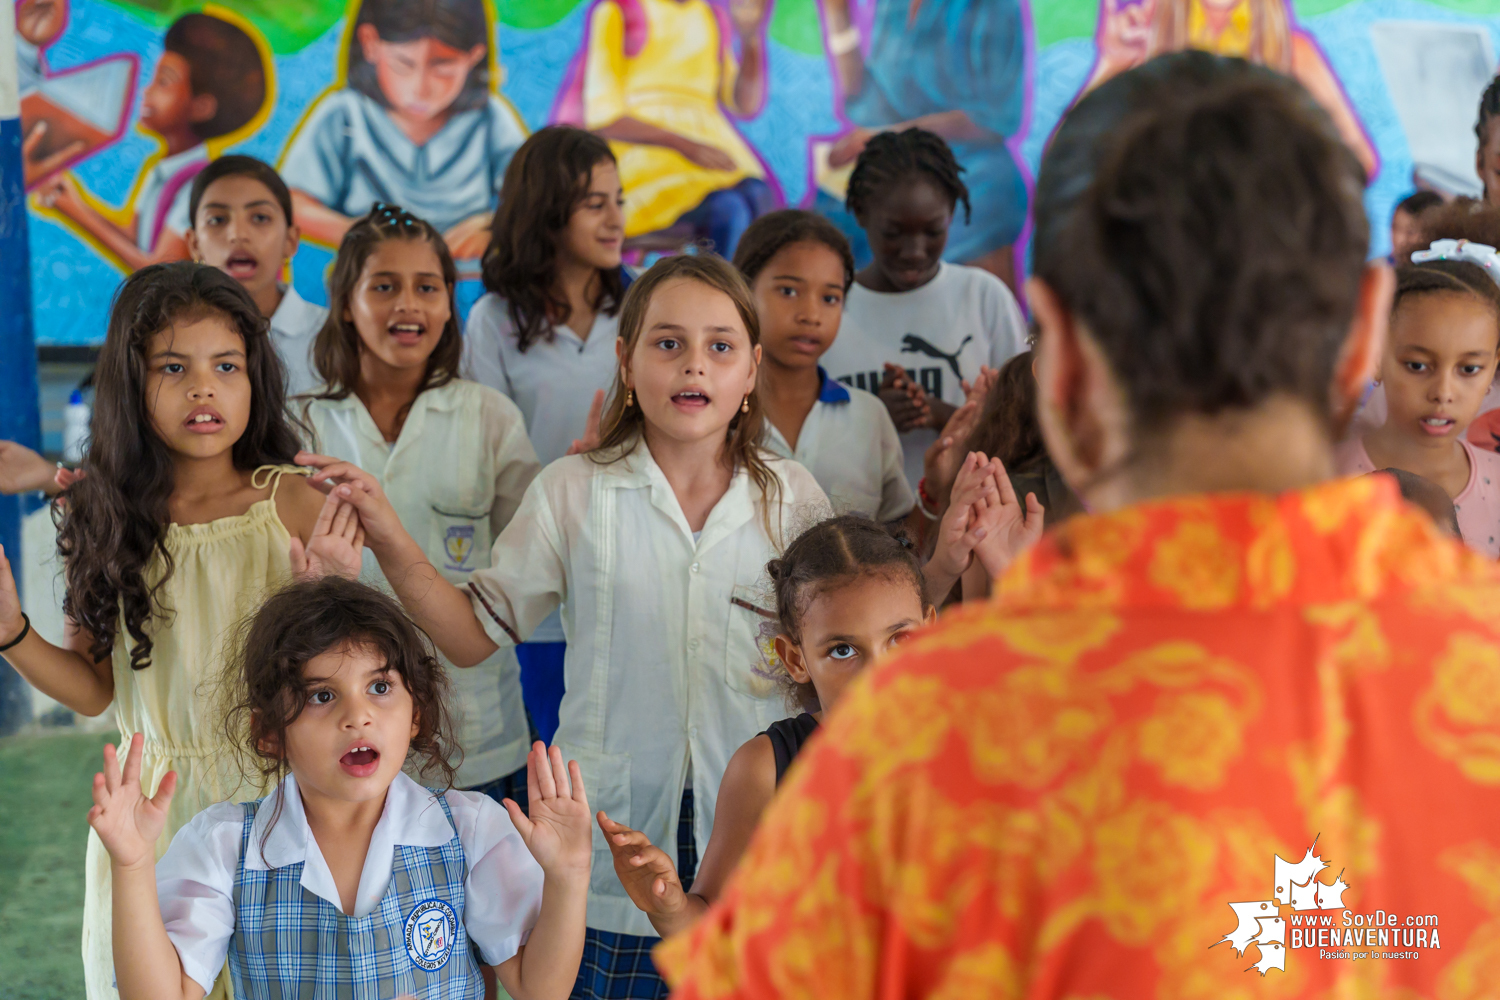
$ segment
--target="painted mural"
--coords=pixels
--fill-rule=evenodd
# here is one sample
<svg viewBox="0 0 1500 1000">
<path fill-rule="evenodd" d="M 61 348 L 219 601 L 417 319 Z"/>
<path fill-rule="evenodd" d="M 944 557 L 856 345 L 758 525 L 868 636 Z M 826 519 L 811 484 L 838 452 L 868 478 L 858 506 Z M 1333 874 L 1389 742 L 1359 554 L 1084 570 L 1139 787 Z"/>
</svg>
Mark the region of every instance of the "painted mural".
<svg viewBox="0 0 1500 1000">
<path fill-rule="evenodd" d="M 1030 188 L 1045 143 L 1065 109 L 1096 84 L 1163 51 L 1192 47 L 1245 57 L 1295 76 L 1317 97 L 1371 175 L 1366 200 L 1377 254 L 1386 252 L 1392 206 L 1416 187 L 1476 195 L 1473 125 L 1479 94 L 1493 74 L 1500 35 L 1500 0 L 302 0 L 224 0 L 19 0 L 15 4 L 37 337 L 42 345 L 98 344 L 111 295 L 124 273 L 154 261 L 184 258 L 191 180 L 212 157 L 244 152 L 276 164 L 291 187 L 304 240 L 287 277 L 308 300 L 324 302 L 323 279 L 343 231 L 376 200 L 402 204 L 442 229 L 462 264 L 461 306 L 478 297 L 477 267 L 506 163 L 531 129 L 564 121 L 595 131 L 613 144 L 627 193 L 627 246 L 638 261 L 704 239 L 728 250 L 756 215 L 783 204 L 815 208 L 842 226 L 861 250 L 864 238 L 841 204 L 854 159 L 875 131 L 918 124 L 945 137 L 966 169 L 974 212 L 950 237 L 948 257 L 1011 276 L 1025 269 Z"/>
</svg>

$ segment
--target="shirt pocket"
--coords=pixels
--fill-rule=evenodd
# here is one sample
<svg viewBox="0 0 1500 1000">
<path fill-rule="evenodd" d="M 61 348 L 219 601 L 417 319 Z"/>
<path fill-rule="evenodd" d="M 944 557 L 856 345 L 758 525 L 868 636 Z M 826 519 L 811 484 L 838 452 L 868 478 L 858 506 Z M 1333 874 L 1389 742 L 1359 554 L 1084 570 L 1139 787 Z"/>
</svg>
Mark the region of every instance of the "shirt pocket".
<svg viewBox="0 0 1500 1000">
<path fill-rule="evenodd" d="M 777 691 L 781 667 L 774 648 L 774 639 L 780 630 L 775 612 L 765 607 L 766 593 L 759 584 L 738 584 L 732 588 L 725 646 L 725 679 L 732 690 L 757 699 L 767 699 Z"/>
<path fill-rule="evenodd" d="M 614 821 L 636 829 L 631 812 L 631 754 L 605 754 L 558 743 L 564 761 L 576 760 L 579 765 L 589 803 L 595 815 L 601 810 Z M 592 850 L 590 888 L 591 893 L 618 896 L 626 894 L 615 872 L 612 854 L 601 827 L 592 821 Z"/>
<path fill-rule="evenodd" d="M 435 565 L 451 580 L 462 582 L 475 570 L 487 566 L 491 541 L 490 508 L 436 503 L 431 505 L 431 537 L 429 541 L 429 553 Z"/>
</svg>

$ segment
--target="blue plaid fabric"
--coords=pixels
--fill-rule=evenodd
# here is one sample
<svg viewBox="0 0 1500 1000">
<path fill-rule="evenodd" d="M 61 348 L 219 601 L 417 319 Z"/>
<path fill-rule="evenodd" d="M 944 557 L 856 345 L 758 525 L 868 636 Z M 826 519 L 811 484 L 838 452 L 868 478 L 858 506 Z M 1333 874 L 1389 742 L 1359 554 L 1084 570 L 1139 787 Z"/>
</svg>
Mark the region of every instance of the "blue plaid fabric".
<svg viewBox="0 0 1500 1000">
<path fill-rule="evenodd" d="M 365 917 L 350 917 L 300 885 L 304 862 L 268 871 L 248 871 L 243 861 L 251 847 L 251 831 L 260 801 L 246 804 L 241 860 L 233 891 L 237 917 L 228 957 L 236 998 L 245 1000 L 383 1000 L 409 993 L 427 1000 L 481 1000 L 485 986 L 463 924 L 467 864 L 456 830 L 453 838 L 436 849 L 397 845 L 391 882 L 378 907 Z M 451 826 L 452 814 L 443 796 L 437 797 Z"/>
<path fill-rule="evenodd" d="M 630 935 L 588 928 L 579 974 L 569 1000 L 656 1000 L 668 997 L 669 989 L 654 965 L 650 952 L 661 941 L 659 937 Z M 694 831 L 694 810 L 692 789 L 684 789 L 677 835 L 678 871 L 685 890 L 691 889 L 698 859 Z"/>
</svg>

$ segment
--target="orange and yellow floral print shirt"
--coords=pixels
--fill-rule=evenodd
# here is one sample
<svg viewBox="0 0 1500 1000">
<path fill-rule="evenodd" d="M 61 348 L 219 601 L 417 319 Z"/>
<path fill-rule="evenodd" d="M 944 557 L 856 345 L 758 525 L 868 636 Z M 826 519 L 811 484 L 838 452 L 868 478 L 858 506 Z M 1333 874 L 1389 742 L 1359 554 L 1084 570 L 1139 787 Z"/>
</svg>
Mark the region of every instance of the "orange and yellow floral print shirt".
<svg viewBox="0 0 1500 1000">
<path fill-rule="evenodd" d="M 1177 498 L 1067 522 L 1011 569 L 992 604 L 960 610 L 855 684 L 788 777 L 724 896 L 693 931 L 659 947 L 655 957 L 681 998 L 1030 998 L 1443 998 L 1500 997 L 1500 567 L 1440 535 L 1383 477 L 1365 477 L 1274 497 L 1244 494 Z"/>
</svg>

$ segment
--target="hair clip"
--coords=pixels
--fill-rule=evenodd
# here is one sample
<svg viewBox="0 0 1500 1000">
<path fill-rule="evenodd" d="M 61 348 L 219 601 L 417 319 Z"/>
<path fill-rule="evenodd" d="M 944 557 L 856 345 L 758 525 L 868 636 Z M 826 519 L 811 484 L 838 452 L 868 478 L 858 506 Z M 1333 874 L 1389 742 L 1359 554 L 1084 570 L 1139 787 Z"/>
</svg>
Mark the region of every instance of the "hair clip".
<svg viewBox="0 0 1500 1000">
<path fill-rule="evenodd" d="M 378 201 L 372 204 L 371 215 L 377 217 L 379 221 L 402 227 L 419 227 L 420 223 L 417 218 L 400 206 Z"/>
<path fill-rule="evenodd" d="M 1500 256 L 1495 247 L 1466 240 L 1441 239 L 1432 242 L 1429 249 L 1413 252 L 1410 258 L 1413 264 L 1417 264 L 1440 260 L 1456 260 L 1475 264 L 1483 268 L 1488 276 L 1500 285 Z"/>
</svg>

